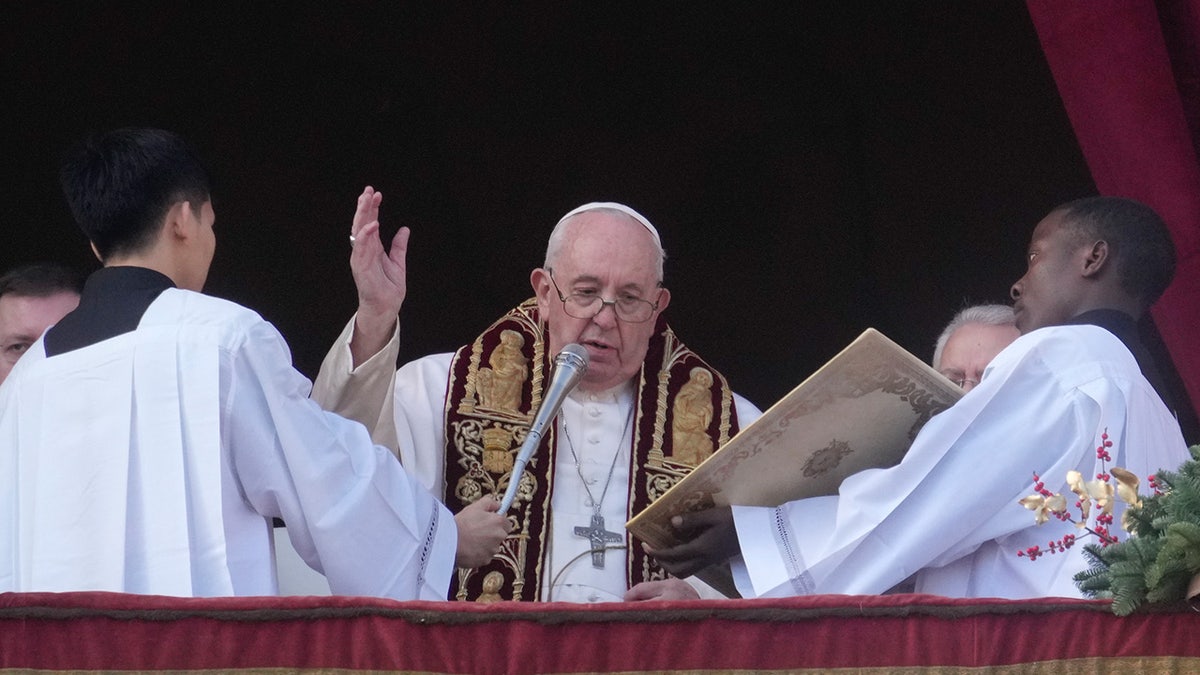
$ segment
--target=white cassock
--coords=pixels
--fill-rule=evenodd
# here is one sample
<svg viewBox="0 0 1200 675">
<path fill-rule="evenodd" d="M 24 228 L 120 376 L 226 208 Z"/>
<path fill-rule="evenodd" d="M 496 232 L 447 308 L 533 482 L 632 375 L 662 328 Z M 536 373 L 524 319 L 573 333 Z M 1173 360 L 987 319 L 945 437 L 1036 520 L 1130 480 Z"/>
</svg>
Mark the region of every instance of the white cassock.
<svg viewBox="0 0 1200 675">
<path fill-rule="evenodd" d="M 363 425 L 323 411 L 308 398 L 310 382 L 292 368 L 288 348 L 279 333 L 255 313 L 234 303 L 173 288 L 163 291 L 144 313 L 136 330 L 47 359 L 41 340 L 21 359 L 0 392 L 0 591 L 102 590 L 178 596 L 269 595 L 277 593 L 271 518 L 283 518 L 295 547 L 308 564 L 325 573 L 333 593 L 411 599 L 444 599 L 453 569 L 458 534 L 451 514 L 397 464 L 387 449 L 372 444 Z"/>
<path fill-rule="evenodd" d="M 1097 540 L 1083 537 L 1065 554 L 1045 555 L 1032 562 L 1016 552 L 1080 531 L 1053 518 L 1041 527 L 1017 500 L 1034 493 L 1032 476 L 1035 471 L 1051 490 L 1075 499 L 1066 484 L 1067 471 L 1077 470 L 1089 481 L 1105 468 L 1124 467 L 1138 475 L 1144 488 L 1149 475 L 1161 469 L 1174 470 L 1189 457 L 1178 424 L 1143 376 L 1128 349 L 1107 330 L 1087 325 L 1044 328 L 1021 337 L 993 359 L 981 384 L 923 428 L 902 462 L 893 468 L 863 471 L 844 480 L 837 495 L 800 500 L 777 508 L 735 507 L 734 514 L 743 555 L 733 563 L 739 589 L 747 598 L 822 593 L 879 594 L 916 573 L 916 591 L 947 596 L 1022 598 L 1050 596 L 1080 597 L 1071 577 L 1087 567 L 1082 545 Z M 1105 430 L 1112 441 L 1112 462 L 1102 466 L 1095 451 Z M 1122 537 L 1119 507 L 1113 531 Z"/>
<path fill-rule="evenodd" d="M 592 567 L 589 539 L 575 534 L 574 527 L 590 525 L 592 509 L 582 480 L 587 480 L 592 497 L 601 502 L 606 529 L 626 536 L 624 525 L 628 517 L 630 430 L 630 412 L 635 402 L 632 383 L 602 392 L 573 391 L 564 402 L 556 423 L 565 419 L 572 443 L 560 436 L 549 515 L 551 530 L 548 545 L 549 575 L 545 575 L 541 595 L 543 600 L 587 603 L 621 601 L 626 589 L 626 549 L 621 543 L 606 551 L 604 568 Z M 398 332 L 387 347 L 352 371 L 349 344 L 354 322 L 353 317 L 327 356 L 314 388 L 314 396 L 323 406 L 359 420 L 380 420 L 372 432 L 377 443 L 399 448 L 400 463 L 436 494 L 444 494 L 444 408 L 453 353 L 434 354 L 408 362 L 397 371 L 390 370 L 398 351 Z M 739 424 L 743 428 L 762 414 L 751 402 L 734 394 Z M 394 422 L 389 407 L 381 417 L 378 403 L 387 401 L 387 388 L 394 371 Z M 687 579 L 703 597 L 724 597 L 695 578 Z M 578 471 L 569 448 L 573 446 L 579 459 Z M 603 489 L 611 468 L 613 474 L 606 494 Z M 615 452 L 621 452 L 613 468 Z"/>
</svg>

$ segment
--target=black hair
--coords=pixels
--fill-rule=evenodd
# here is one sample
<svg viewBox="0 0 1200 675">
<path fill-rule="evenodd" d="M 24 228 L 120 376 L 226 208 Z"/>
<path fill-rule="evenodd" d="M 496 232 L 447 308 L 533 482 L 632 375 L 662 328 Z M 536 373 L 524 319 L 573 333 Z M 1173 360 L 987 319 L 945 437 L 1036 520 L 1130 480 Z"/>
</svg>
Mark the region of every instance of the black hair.
<svg viewBox="0 0 1200 675">
<path fill-rule="evenodd" d="M 168 131 L 149 128 L 124 128 L 89 138 L 70 154 L 62 166 L 60 180 L 73 217 L 104 261 L 114 254 L 125 254 L 139 251 L 152 243 L 165 215 L 172 205 L 181 201 L 190 201 L 196 210 L 210 198 L 210 180 L 197 156 L 180 136 Z"/>
<path fill-rule="evenodd" d="M 1173 279 L 1176 265 L 1176 253 L 1167 225 L 1151 208 L 1132 199 L 1108 196 L 1099 196 L 1080 199 L 1064 204 L 1057 209 L 1064 212 L 1064 222 L 1080 242 L 1106 241 L 1117 267 L 1120 284 L 1125 291 L 1148 306 L 1161 296 Z"/>
</svg>

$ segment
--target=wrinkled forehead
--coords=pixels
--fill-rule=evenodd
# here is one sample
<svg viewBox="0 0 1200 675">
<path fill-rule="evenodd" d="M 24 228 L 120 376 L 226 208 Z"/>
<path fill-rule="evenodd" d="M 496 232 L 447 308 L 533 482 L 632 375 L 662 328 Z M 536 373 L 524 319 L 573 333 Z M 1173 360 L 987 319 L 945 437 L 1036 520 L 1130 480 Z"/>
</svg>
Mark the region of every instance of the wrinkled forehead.
<svg viewBox="0 0 1200 675">
<path fill-rule="evenodd" d="M 564 248 L 554 267 L 555 277 L 564 283 L 591 282 L 618 287 L 638 287 L 647 292 L 661 282 L 657 267 L 658 258 L 648 237 L 631 237 L 627 234 L 635 231 L 632 226 L 626 225 L 625 236 L 621 237 L 617 232 L 602 233 L 592 229 L 584 229 Z"/>
</svg>

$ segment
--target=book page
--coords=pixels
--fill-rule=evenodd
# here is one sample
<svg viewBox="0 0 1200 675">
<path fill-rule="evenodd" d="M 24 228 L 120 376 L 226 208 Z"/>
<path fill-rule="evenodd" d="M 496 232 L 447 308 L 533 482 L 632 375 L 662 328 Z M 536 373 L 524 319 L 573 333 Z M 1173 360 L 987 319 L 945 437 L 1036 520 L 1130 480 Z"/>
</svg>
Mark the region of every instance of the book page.
<svg viewBox="0 0 1200 675">
<path fill-rule="evenodd" d="M 893 466 L 899 462 L 926 421 L 951 406 L 964 392 L 929 366 L 874 329 L 869 329 L 732 439 L 625 526 L 634 535 L 657 549 L 680 544 L 670 525 L 670 518 L 679 513 L 723 505 L 775 506 L 801 498 L 835 494 L 843 479 L 860 470 Z M 697 576 L 727 595 L 737 597 L 726 565 L 722 570 L 707 570 Z"/>
</svg>

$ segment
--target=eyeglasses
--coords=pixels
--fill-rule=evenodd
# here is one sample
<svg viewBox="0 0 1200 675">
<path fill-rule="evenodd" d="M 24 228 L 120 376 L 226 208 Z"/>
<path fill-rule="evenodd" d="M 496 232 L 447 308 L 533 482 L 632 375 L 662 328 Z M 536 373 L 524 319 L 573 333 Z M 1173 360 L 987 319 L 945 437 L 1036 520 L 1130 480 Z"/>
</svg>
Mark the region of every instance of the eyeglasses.
<svg viewBox="0 0 1200 675">
<path fill-rule="evenodd" d="M 961 389 L 968 390 L 978 385 L 980 381 L 976 379 L 969 378 L 964 374 L 952 372 L 941 373 L 953 383 Z"/>
<path fill-rule="evenodd" d="M 651 318 L 659 306 L 657 299 L 653 302 L 628 294 L 624 294 L 613 300 L 605 300 L 596 292 L 592 290 L 574 292 L 565 297 L 553 276 L 553 270 L 548 269 L 549 276 L 568 316 L 580 319 L 591 319 L 598 315 L 607 306 L 612 306 L 617 317 L 623 321 L 630 323 L 644 322 Z"/>
</svg>

